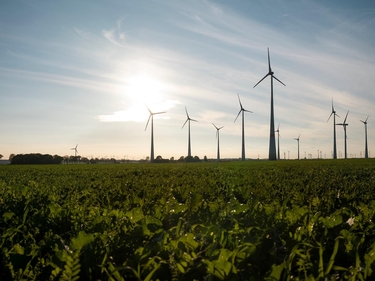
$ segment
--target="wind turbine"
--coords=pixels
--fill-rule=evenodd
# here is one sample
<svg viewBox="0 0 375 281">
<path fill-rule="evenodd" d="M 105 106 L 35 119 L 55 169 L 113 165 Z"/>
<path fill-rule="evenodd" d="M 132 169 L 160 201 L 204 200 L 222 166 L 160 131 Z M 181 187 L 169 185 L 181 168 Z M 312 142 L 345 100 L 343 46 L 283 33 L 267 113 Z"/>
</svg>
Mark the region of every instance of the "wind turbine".
<svg viewBox="0 0 375 281">
<path fill-rule="evenodd" d="M 252 113 L 253 112 L 245 109 L 244 109 L 240 100 L 239 94 L 238 93 L 238 98 L 240 106 L 240 110 L 237 116 L 234 121 L 235 122 L 242 111 L 242 157 L 241 157 L 243 162 L 245 159 L 245 143 L 244 126 L 244 112 L 248 112 Z"/>
<path fill-rule="evenodd" d="M 299 150 L 300 152 L 299 148 L 299 144 L 300 136 L 299 134 L 298 138 L 294 138 L 296 141 L 297 139 L 298 145 L 298 159 L 299 161 L 300 157 L 299 154 L 300 156 Z"/>
<path fill-rule="evenodd" d="M 279 128 L 280 124 L 279 123 L 277 130 L 274 132 L 277 132 L 278 136 L 278 149 L 277 156 L 278 154 L 277 159 L 280 160 L 280 152 L 279 139 L 280 137 L 279 132 Z"/>
<path fill-rule="evenodd" d="M 188 112 L 186 108 L 185 106 L 185 110 L 186 112 L 187 118 L 185 122 L 182 127 L 183 128 L 188 121 L 188 157 L 191 157 L 191 147 L 190 130 L 190 121 L 198 122 L 199 121 L 190 118 L 188 114 Z"/>
<path fill-rule="evenodd" d="M 151 110 L 146 106 L 150 114 L 146 125 L 145 128 L 145 132 L 146 130 L 148 125 L 151 118 L 151 150 L 150 161 L 153 162 L 154 160 L 154 146 L 153 129 L 153 117 L 154 115 L 166 113 L 167 112 L 159 112 L 155 113 L 151 112 Z"/>
<path fill-rule="evenodd" d="M 333 114 L 333 127 L 334 131 L 333 136 L 333 159 L 337 159 L 337 155 L 336 142 L 336 129 L 335 118 L 336 116 L 339 117 L 336 113 L 336 111 L 334 109 L 333 102 L 333 98 L 332 101 L 332 111 L 327 121 L 327 123 Z"/>
<path fill-rule="evenodd" d="M 347 156 L 347 142 L 346 127 L 349 125 L 346 122 L 346 121 L 349 111 L 348 111 L 345 118 L 343 123 L 339 123 L 335 125 L 342 125 L 344 130 L 344 157 L 346 160 Z"/>
<path fill-rule="evenodd" d="M 77 149 L 78 145 L 78 144 L 73 148 L 70 149 L 75 151 L 75 158 L 77 155 L 77 153 L 79 153 Z"/>
<path fill-rule="evenodd" d="M 365 158 L 368 158 L 368 151 L 367 136 L 367 121 L 369 116 L 368 116 L 365 121 L 360 120 L 363 124 L 364 122 L 365 128 Z"/>
<path fill-rule="evenodd" d="M 270 61 L 269 48 L 267 48 L 268 50 L 268 62 L 269 70 L 267 74 L 252 88 L 254 88 L 268 76 L 271 76 L 271 103 L 270 124 L 270 131 L 269 152 L 269 160 L 276 160 L 276 155 L 275 138 L 274 119 L 274 115 L 273 94 L 273 79 L 275 79 L 280 83 L 285 86 L 287 86 L 286 85 L 274 76 L 274 72 L 272 71 Z"/>
<path fill-rule="evenodd" d="M 218 141 L 217 144 L 217 161 L 220 161 L 220 151 L 219 136 L 219 130 L 223 128 L 225 126 L 223 126 L 219 128 L 212 123 L 215 128 L 216 128 L 217 132 L 216 136 Z"/>
</svg>

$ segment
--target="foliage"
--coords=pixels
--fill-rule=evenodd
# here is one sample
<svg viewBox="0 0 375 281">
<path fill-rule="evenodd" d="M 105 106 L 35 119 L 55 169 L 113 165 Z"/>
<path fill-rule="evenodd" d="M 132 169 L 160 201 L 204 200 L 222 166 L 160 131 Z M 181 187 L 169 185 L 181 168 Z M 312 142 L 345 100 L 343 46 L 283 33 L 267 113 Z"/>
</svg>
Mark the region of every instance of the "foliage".
<svg viewBox="0 0 375 281">
<path fill-rule="evenodd" d="M 12 156 L 10 160 L 12 165 L 13 164 L 59 164 L 63 161 L 63 157 L 56 155 L 53 156 L 48 154 L 32 153 L 30 154 L 19 154 Z"/>
<path fill-rule="evenodd" d="M 207 163 L 89 165 L 2 166 L 0 170 L 0 280 L 243 280 L 360 280 L 373 279 L 375 274 L 375 230 L 374 226 L 375 202 L 373 194 L 375 171 L 375 162 L 371 159 L 344 161 L 303 161 Z"/>
</svg>

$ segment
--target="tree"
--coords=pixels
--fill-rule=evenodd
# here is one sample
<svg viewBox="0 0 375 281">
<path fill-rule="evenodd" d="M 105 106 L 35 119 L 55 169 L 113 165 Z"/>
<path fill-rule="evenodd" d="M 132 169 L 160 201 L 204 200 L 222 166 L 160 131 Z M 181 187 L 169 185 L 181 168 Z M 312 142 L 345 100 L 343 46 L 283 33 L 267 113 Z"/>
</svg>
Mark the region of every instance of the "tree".
<svg viewBox="0 0 375 281">
<path fill-rule="evenodd" d="M 9 159 L 9 161 L 13 161 L 12 160 L 15 155 L 16 154 L 11 153 L 13 154 L 10 154 Z"/>
<path fill-rule="evenodd" d="M 4 158 L 3 157 L 2 153 L 1 155 L 0 153 L 0 159 Z"/>
</svg>

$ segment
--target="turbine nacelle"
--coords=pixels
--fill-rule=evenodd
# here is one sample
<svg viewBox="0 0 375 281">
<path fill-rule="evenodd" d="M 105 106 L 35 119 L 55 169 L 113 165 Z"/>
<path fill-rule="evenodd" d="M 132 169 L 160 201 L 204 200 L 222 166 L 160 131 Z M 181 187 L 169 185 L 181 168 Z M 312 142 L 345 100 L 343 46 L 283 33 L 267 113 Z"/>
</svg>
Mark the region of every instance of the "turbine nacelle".
<svg viewBox="0 0 375 281">
<path fill-rule="evenodd" d="M 252 113 L 254 112 L 244 109 L 244 106 L 243 108 L 242 104 L 238 93 L 238 98 L 240 106 L 240 110 L 239 110 L 238 114 L 235 119 L 234 121 L 235 123 L 237 119 L 241 112 L 247 112 Z"/>
<path fill-rule="evenodd" d="M 145 127 L 145 131 L 147 129 L 150 119 L 153 119 L 153 116 L 159 114 L 163 114 L 167 112 L 158 112 L 154 113 L 146 106 L 150 114 L 147 122 Z"/>
<path fill-rule="evenodd" d="M 182 127 L 182 129 L 189 120 L 189 122 L 192 121 L 197 122 L 199 121 L 190 118 L 187 110 L 185 106 L 185 109 L 187 118 L 185 122 Z"/>
</svg>

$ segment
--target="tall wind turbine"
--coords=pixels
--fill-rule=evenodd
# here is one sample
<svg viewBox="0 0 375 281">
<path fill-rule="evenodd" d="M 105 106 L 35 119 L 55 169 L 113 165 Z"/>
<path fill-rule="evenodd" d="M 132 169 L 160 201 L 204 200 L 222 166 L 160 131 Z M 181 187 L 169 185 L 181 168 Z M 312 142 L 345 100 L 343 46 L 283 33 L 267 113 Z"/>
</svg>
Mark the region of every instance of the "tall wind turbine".
<svg viewBox="0 0 375 281">
<path fill-rule="evenodd" d="M 365 158 L 368 158 L 368 151 L 367 136 L 367 121 L 369 116 L 368 116 L 365 121 L 360 120 L 363 124 L 364 122 L 365 128 Z"/>
<path fill-rule="evenodd" d="M 336 127 L 335 118 L 336 116 L 339 117 L 336 113 L 336 111 L 334 109 L 333 102 L 333 98 L 332 101 L 332 111 L 327 121 L 327 123 L 333 114 L 333 127 L 334 131 L 333 136 L 333 159 L 337 159 L 337 155 L 336 142 Z"/>
<path fill-rule="evenodd" d="M 269 160 L 276 160 L 276 155 L 275 138 L 274 119 L 274 115 L 273 94 L 273 79 L 275 79 L 280 83 L 285 86 L 287 86 L 286 85 L 274 76 L 274 72 L 272 71 L 270 62 L 269 47 L 268 49 L 268 62 L 269 70 L 267 74 L 252 88 L 254 88 L 268 76 L 271 76 L 271 100 L 270 127 L 270 131 L 269 152 Z"/>
<path fill-rule="evenodd" d="M 277 132 L 278 136 L 278 147 L 277 156 L 278 154 L 277 159 L 280 160 L 280 153 L 279 138 L 280 138 L 279 129 L 280 124 L 279 123 L 277 130 L 274 132 Z"/>
<path fill-rule="evenodd" d="M 151 112 L 151 110 L 146 106 L 150 114 L 146 125 L 145 128 L 145 132 L 146 130 L 148 125 L 151 118 L 151 148 L 150 161 L 153 162 L 154 160 L 154 145 L 153 128 L 153 119 L 154 115 L 166 113 L 167 112 L 159 112 L 155 113 Z"/>
<path fill-rule="evenodd" d="M 241 158 L 243 162 L 245 159 L 245 142 L 244 125 L 244 112 L 248 112 L 252 113 L 253 112 L 245 109 L 244 109 L 240 100 L 239 94 L 238 93 L 238 98 L 240 106 L 240 109 L 238 114 L 234 121 L 235 122 L 242 111 L 242 154 Z"/>
<path fill-rule="evenodd" d="M 77 149 L 78 145 L 78 144 L 73 148 L 70 149 L 75 151 L 75 158 L 77 155 L 77 153 L 79 153 Z"/>
<path fill-rule="evenodd" d="M 300 155 L 299 151 L 300 153 L 299 144 L 300 136 L 299 134 L 298 138 L 294 138 L 296 141 L 297 139 L 298 145 L 298 161 L 300 159 Z"/>
<path fill-rule="evenodd" d="M 346 160 L 347 156 L 347 139 L 346 128 L 348 125 L 346 122 L 346 121 L 349 111 L 348 111 L 345 118 L 343 123 L 339 123 L 335 125 L 342 125 L 344 130 L 344 157 Z"/>
<path fill-rule="evenodd" d="M 219 130 L 223 128 L 225 126 L 223 126 L 219 128 L 214 124 L 212 123 L 215 128 L 216 128 L 217 132 L 216 136 L 217 138 L 217 161 L 220 161 L 220 151 L 219 136 Z"/>
<path fill-rule="evenodd" d="M 188 157 L 191 157 L 191 146 L 190 129 L 190 121 L 198 122 L 199 121 L 190 118 L 188 114 L 188 112 L 186 108 L 185 106 L 185 110 L 186 112 L 187 118 L 185 122 L 182 127 L 183 128 L 188 121 Z"/>
</svg>

